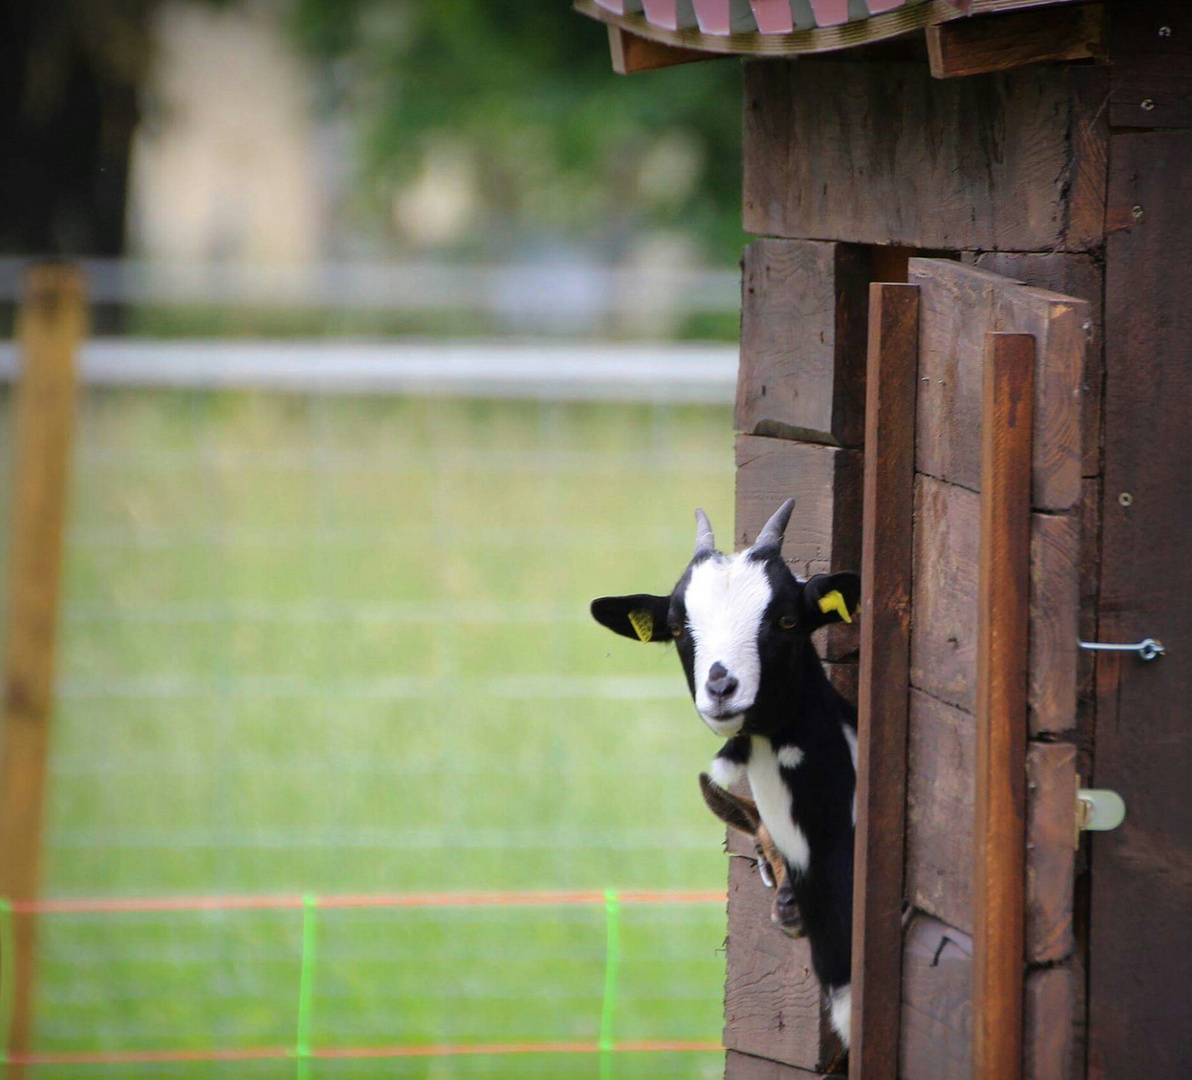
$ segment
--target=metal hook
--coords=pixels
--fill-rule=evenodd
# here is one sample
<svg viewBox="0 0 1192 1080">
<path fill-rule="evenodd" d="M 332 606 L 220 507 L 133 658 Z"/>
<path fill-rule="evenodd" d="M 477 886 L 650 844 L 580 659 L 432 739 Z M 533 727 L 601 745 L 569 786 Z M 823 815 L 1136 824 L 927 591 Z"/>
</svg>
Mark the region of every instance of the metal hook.
<svg viewBox="0 0 1192 1080">
<path fill-rule="evenodd" d="M 1112 643 L 1079 641 L 1078 644 L 1081 649 L 1092 651 L 1129 651 L 1136 652 L 1143 661 L 1150 661 L 1165 654 L 1166 650 L 1162 643 L 1156 639 L 1149 637 L 1137 643 Z"/>
</svg>

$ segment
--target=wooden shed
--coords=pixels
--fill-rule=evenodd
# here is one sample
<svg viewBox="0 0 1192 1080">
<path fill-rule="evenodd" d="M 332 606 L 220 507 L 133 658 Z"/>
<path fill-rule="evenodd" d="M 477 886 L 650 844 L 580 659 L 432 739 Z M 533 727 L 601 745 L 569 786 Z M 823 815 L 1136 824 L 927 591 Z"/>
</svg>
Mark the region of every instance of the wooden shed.
<svg viewBox="0 0 1192 1080">
<path fill-rule="evenodd" d="M 1192 274 L 1192 7 L 1174 0 L 930 0 L 576 0 L 577 9 L 608 24 L 615 68 L 627 73 L 726 54 L 744 56 L 744 227 L 756 236 L 743 255 L 741 362 L 737 400 L 737 546 L 745 544 L 785 496 L 799 498 L 784 554 L 797 572 L 862 568 L 863 618 L 820 644 L 840 685 L 858 690 L 860 716 L 850 1076 L 873 1080 L 1113 1079 L 1192 1076 L 1192 435 Z M 803 944 L 786 940 L 768 922 L 769 900 L 745 860 L 731 859 L 725 1038 L 731 1080 L 809 1077 L 841 1057 Z M 1093 787 L 1118 793 L 1127 807 L 1121 827 L 1080 839 L 1079 824 L 1111 803 L 1077 793 Z"/>
</svg>

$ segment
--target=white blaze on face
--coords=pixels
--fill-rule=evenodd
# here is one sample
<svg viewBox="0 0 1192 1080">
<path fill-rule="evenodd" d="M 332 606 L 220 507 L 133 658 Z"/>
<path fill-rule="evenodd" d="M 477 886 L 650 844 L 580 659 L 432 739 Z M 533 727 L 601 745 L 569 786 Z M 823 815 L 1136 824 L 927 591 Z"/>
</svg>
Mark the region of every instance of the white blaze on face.
<svg viewBox="0 0 1192 1080">
<path fill-rule="evenodd" d="M 749 561 L 745 552 L 731 557 L 711 557 L 693 569 L 685 594 L 688 627 L 694 643 L 693 671 L 696 707 L 707 724 L 719 734 L 733 734 L 741 725 L 740 714 L 752 706 L 758 692 L 760 677 L 758 637 L 762 619 L 773 595 L 764 563 Z M 723 701 L 714 698 L 707 690 L 710 669 L 718 662 L 738 684 L 733 693 Z"/>
</svg>

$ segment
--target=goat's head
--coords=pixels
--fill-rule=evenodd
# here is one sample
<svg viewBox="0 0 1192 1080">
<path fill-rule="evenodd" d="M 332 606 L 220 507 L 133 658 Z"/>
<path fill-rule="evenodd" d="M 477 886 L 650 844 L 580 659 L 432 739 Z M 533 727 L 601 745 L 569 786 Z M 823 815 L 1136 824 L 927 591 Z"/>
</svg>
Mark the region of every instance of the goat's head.
<svg viewBox="0 0 1192 1080">
<path fill-rule="evenodd" d="M 753 841 L 758 874 L 766 888 L 776 890 L 771 913 L 771 920 L 790 937 L 804 937 L 802 917 L 789 882 L 786 864 L 761 819 L 755 803 L 752 799 L 735 794 L 718 785 L 705 773 L 701 773 L 699 779 L 704 800 L 711 811 L 729 827 L 743 834 Z"/>
<path fill-rule="evenodd" d="M 776 511 L 749 549 L 731 556 L 717 552 L 711 527 L 704 512 L 696 510 L 698 527 L 694 555 L 676 586 L 668 596 L 644 594 L 599 598 L 591 603 L 593 618 L 618 634 L 645 642 L 675 641 L 698 712 L 715 734 L 731 737 L 742 731 L 753 708 L 766 699 L 811 633 L 830 622 L 850 621 L 860 596 L 859 576 L 850 572 L 814 576 L 804 583 L 793 575 L 781 557 L 782 539 L 795 502 L 790 498 Z"/>
</svg>

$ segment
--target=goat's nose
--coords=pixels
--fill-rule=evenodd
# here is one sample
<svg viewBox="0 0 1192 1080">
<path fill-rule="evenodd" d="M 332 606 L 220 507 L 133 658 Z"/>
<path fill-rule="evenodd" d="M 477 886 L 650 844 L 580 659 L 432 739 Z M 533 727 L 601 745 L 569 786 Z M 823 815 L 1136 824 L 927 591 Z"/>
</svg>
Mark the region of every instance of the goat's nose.
<svg viewBox="0 0 1192 1080">
<path fill-rule="evenodd" d="M 716 662 L 711 667 L 706 685 L 708 692 L 712 697 L 722 700 L 728 698 L 738 687 L 738 680 L 730 675 L 721 663 Z"/>
</svg>

